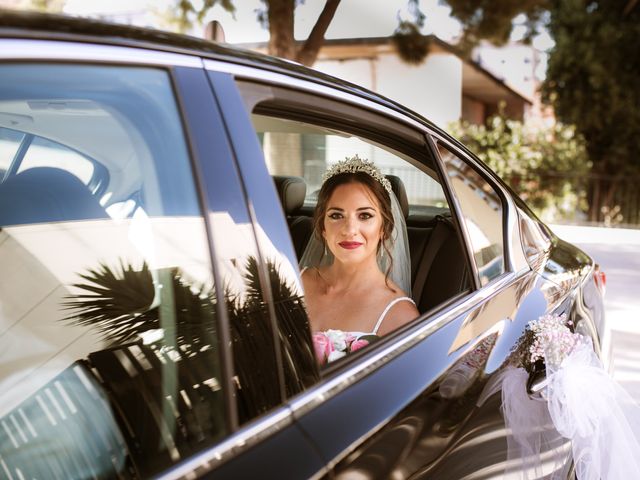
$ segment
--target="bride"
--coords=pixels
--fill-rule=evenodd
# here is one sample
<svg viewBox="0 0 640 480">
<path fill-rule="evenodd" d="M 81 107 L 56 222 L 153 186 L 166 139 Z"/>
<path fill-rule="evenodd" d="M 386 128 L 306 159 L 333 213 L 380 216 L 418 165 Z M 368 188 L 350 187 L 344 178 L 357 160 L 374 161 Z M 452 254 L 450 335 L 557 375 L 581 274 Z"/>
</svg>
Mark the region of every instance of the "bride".
<svg viewBox="0 0 640 480">
<path fill-rule="evenodd" d="M 417 317 L 419 313 L 413 301 L 404 293 L 410 290 L 410 267 L 405 223 L 398 202 L 392 191 L 390 183 L 373 163 L 354 156 L 332 166 L 325 174 L 314 216 L 314 233 L 301 259 L 302 278 L 312 331 L 339 337 L 351 344 L 364 336 L 383 336 Z M 330 355 L 330 347 L 324 360 L 329 361 L 344 355 Z"/>
</svg>

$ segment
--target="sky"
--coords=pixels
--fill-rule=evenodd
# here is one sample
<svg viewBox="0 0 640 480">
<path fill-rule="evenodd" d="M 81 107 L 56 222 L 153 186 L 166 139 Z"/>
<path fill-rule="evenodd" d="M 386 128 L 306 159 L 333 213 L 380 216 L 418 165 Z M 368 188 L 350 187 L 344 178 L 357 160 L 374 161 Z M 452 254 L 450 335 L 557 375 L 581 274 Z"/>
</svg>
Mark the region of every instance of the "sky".
<svg viewBox="0 0 640 480">
<path fill-rule="evenodd" d="M 392 35 L 397 25 L 399 16 L 404 19 L 411 19 L 407 6 L 407 0 L 342 0 L 326 33 L 326 38 L 372 37 Z M 153 14 L 175 4 L 177 0 L 66 0 L 65 13 L 91 16 L 96 15 L 116 15 L 128 12 L 133 23 L 144 26 L 157 26 L 158 17 Z M 260 0 L 235 0 L 236 12 L 232 15 L 218 5 L 209 12 L 204 23 L 214 19 L 222 23 L 227 43 L 244 43 L 267 42 L 269 33 L 257 22 L 256 11 L 264 5 Z M 450 17 L 450 8 L 441 0 L 420 0 L 420 7 L 427 17 L 422 33 L 433 34 L 446 41 L 455 43 L 461 31 L 458 21 Z M 295 15 L 295 36 L 299 39 L 306 38 L 323 8 L 325 0 L 306 0 L 297 7 Z M 539 64 L 535 74 L 539 80 L 544 78 L 547 57 L 544 52 L 553 47 L 553 40 L 544 32 L 533 41 L 533 46 L 541 52 Z M 512 40 L 518 41 L 524 34 L 524 19 L 515 18 Z M 191 34 L 202 37 L 204 26 L 196 26 Z"/>
<path fill-rule="evenodd" d="M 408 18 L 406 7 L 406 0 L 386 0 L 382 1 L 362 0 L 344 0 L 340 5 L 326 35 L 327 38 L 341 38 L 371 36 L 389 36 L 397 25 L 398 12 Z M 222 23 L 228 42 L 233 43 L 266 41 L 269 33 L 261 27 L 256 20 L 255 11 L 263 5 L 259 0 L 235 0 L 236 9 L 235 18 L 219 6 L 213 7 L 206 20 L 216 19 Z M 154 8 L 161 9 L 169 4 L 171 0 L 66 0 L 65 13 L 84 15 L 101 14 L 112 14 L 127 11 L 149 11 Z M 453 38 L 460 30 L 458 23 L 449 17 L 449 8 L 440 4 L 438 0 L 422 0 L 421 6 L 427 17 L 424 33 L 433 33 L 446 40 Z M 306 38 L 324 5 L 324 0 L 307 0 L 296 9 L 296 22 L 295 35 L 299 38 Z M 363 20 L 363 14 L 366 14 L 366 21 L 354 21 L 354 19 Z"/>
<path fill-rule="evenodd" d="M 407 0 L 344 0 L 340 4 L 326 35 L 327 38 L 371 37 L 391 35 L 396 27 L 398 15 L 408 19 Z M 231 43 L 260 42 L 268 40 L 268 33 L 256 21 L 256 10 L 261 8 L 263 4 L 260 0 L 235 0 L 236 11 L 235 15 L 231 15 L 218 5 L 210 11 L 207 20 L 218 20 L 223 26 L 227 39 Z M 123 12 L 139 12 L 141 16 L 153 10 L 162 10 L 171 4 L 173 0 L 66 0 L 65 13 L 84 15 L 105 14 L 117 14 Z M 421 9 L 427 16 L 423 33 L 434 34 L 444 40 L 451 41 L 460 34 L 460 24 L 449 16 L 450 8 L 440 0 L 420 0 Z M 295 34 L 297 38 L 306 38 L 324 5 L 325 0 L 305 0 L 296 10 Z M 543 35 L 536 39 L 536 48 L 546 50 L 553 45 L 548 35 Z M 515 41 L 522 36 L 523 27 L 515 26 L 513 37 Z M 192 33 L 197 35 L 201 34 L 201 29 Z"/>
<path fill-rule="evenodd" d="M 336 14 L 326 34 L 326 38 L 372 37 L 391 35 L 396 27 L 399 15 L 404 19 L 412 19 L 407 10 L 407 0 L 343 0 L 338 7 Z M 176 4 L 178 0 L 60 0 L 64 2 L 64 13 L 85 16 L 128 17 L 128 23 L 133 23 L 140 26 L 159 27 L 157 16 L 152 12 L 159 12 Z M 222 24 L 228 43 L 262 42 L 268 40 L 268 32 L 260 26 L 256 19 L 256 11 L 264 5 L 260 0 L 233 0 L 236 10 L 235 15 L 231 15 L 218 5 L 212 8 L 204 21 L 217 20 Z M 426 21 L 422 33 L 433 34 L 446 41 L 453 41 L 460 35 L 460 27 L 457 21 L 449 16 L 450 9 L 443 0 L 420 0 L 420 8 L 426 15 Z M 301 4 L 296 8 L 295 27 L 295 37 L 301 39 L 306 38 L 323 7 L 325 0 L 298 0 Z M 552 47 L 554 43 L 546 33 L 534 40 L 534 46 L 542 52 Z M 28 2 L 28 0 L 0 0 L 0 7 L 7 6 L 14 8 Z M 516 25 L 512 39 L 517 40 L 522 34 L 523 28 Z M 204 27 L 198 26 L 191 34 L 202 37 Z M 196 6 L 203 0 L 193 0 Z"/>
<path fill-rule="evenodd" d="M 392 35 L 398 24 L 398 18 L 413 19 L 407 10 L 407 0 L 342 0 L 324 37 L 332 38 L 373 37 Z M 112 21 L 119 21 L 147 27 L 163 28 L 157 14 L 176 4 L 178 0 L 65 0 L 64 13 L 83 16 L 102 17 Z M 257 22 L 256 11 L 265 5 L 259 0 L 233 0 L 237 12 L 232 15 L 218 5 L 211 9 L 204 21 L 217 20 L 222 24 L 227 43 L 267 42 L 269 33 Z M 420 0 L 420 7 L 426 18 L 422 33 L 435 35 L 448 42 L 454 43 L 462 31 L 458 22 L 450 16 L 450 7 L 442 0 Z M 496 58 L 496 52 L 485 54 L 483 66 L 516 87 L 523 75 L 517 69 L 522 60 L 517 54 Z M 304 0 L 295 11 L 295 36 L 299 39 L 306 39 L 324 5 L 326 0 Z M 546 52 L 554 45 L 547 32 L 534 39 L 533 45 L 540 52 L 534 74 L 540 82 L 544 78 L 547 60 Z M 523 19 L 515 18 L 512 40 L 517 41 L 524 34 Z M 203 36 L 204 26 L 198 25 L 189 33 L 196 36 Z M 16 4 L 25 0 L 0 0 L 0 4 Z M 203 0 L 194 0 L 195 5 Z"/>
</svg>

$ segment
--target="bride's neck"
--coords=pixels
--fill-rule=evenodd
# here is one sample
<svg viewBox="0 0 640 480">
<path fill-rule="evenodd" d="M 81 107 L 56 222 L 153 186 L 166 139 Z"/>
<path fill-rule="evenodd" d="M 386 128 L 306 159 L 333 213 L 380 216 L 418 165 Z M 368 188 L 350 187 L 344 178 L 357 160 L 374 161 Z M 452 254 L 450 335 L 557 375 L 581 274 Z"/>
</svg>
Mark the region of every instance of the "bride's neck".
<svg viewBox="0 0 640 480">
<path fill-rule="evenodd" d="M 349 291 L 355 288 L 365 288 L 378 278 L 381 274 L 377 264 L 374 260 L 364 264 L 350 265 L 334 262 L 327 270 L 324 275 L 327 286 L 327 292 L 339 293 L 343 291 Z"/>
</svg>

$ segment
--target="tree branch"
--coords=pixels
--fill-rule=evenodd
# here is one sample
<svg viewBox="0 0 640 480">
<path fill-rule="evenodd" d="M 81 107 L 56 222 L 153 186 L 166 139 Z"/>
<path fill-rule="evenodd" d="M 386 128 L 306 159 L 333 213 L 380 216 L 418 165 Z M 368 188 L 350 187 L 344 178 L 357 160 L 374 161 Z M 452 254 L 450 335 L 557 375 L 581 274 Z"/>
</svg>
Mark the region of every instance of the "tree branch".
<svg viewBox="0 0 640 480">
<path fill-rule="evenodd" d="M 268 46 L 269 54 L 289 59 L 295 59 L 294 20 L 295 0 L 270 0 L 267 2 L 267 11 L 270 36 Z"/>
<path fill-rule="evenodd" d="M 341 0 L 327 0 L 323 9 L 305 43 L 296 56 L 297 61 L 304 65 L 311 66 L 315 61 L 322 45 L 324 41 L 324 36 L 333 18 L 339 4 Z"/>
<path fill-rule="evenodd" d="M 637 6 L 638 0 L 628 0 L 623 12 L 623 15 L 626 16 Z"/>
</svg>

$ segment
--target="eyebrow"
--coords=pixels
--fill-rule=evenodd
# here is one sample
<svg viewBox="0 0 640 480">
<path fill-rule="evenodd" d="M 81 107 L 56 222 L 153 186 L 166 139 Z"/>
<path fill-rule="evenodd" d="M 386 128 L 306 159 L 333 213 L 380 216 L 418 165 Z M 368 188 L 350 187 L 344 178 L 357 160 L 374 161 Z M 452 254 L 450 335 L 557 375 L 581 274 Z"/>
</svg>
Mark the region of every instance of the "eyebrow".
<svg viewBox="0 0 640 480">
<path fill-rule="evenodd" d="M 371 210 L 376 211 L 375 207 L 360 207 L 355 210 L 358 211 Z M 340 212 L 344 212 L 345 210 L 341 208 L 337 207 L 330 207 L 326 209 L 328 210 L 326 211 L 335 210 Z"/>
</svg>

